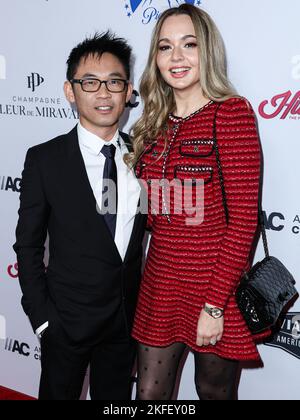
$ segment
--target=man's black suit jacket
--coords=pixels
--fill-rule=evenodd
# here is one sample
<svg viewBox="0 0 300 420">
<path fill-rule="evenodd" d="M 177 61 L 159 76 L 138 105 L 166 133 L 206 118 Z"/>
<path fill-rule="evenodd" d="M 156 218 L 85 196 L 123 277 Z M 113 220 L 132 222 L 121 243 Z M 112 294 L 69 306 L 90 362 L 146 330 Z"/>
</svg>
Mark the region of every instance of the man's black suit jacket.
<svg viewBox="0 0 300 420">
<path fill-rule="evenodd" d="M 135 218 L 132 234 L 124 262 L 120 256 L 103 218 L 96 210 L 96 202 L 88 179 L 78 140 L 76 126 L 70 133 L 56 138 L 48 142 L 31 148 L 27 154 L 22 178 L 19 217 L 14 248 L 17 253 L 20 285 L 23 293 L 22 305 L 31 322 L 34 331 L 44 323 L 49 321 L 49 330 L 59 324 L 74 343 L 90 343 L 101 338 L 102 333 L 108 329 L 117 313 L 122 312 L 130 335 L 141 275 L 142 243 L 147 216 L 138 213 Z M 45 241 L 49 233 L 49 265 L 45 271 L 44 259 Z M 127 135 L 124 141 L 129 142 Z"/>
</svg>

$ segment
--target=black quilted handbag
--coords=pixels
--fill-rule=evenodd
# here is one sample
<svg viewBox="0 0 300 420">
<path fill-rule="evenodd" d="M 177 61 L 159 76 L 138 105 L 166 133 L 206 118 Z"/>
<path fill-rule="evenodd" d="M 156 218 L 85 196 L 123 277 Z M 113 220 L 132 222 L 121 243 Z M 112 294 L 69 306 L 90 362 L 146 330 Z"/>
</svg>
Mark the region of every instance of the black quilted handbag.
<svg viewBox="0 0 300 420">
<path fill-rule="evenodd" d="M 275 326 L 281 313 L 284 309 L 291 301 L 296 300 L 298 293 L 295 287 L 295 281 L 292 275 L 282 263 L 276 258 L 269 255 L 268 245 L 261 204 L 259 202 L 259 215 L 258 219 L 260 224 L 265 254 L 265 258 L 253 266 L 250 271 L 244 274 L 236 291 L 236 298 L 237 304 L 251 332 L 256 334 Z M 229 222 L 229 213 L 227 203 L 226 194 L 216 135 L 216 117 L 215 115 L 214 130 L 214 144 L 219 174 L 219 178 L 222 192 L 223 202 L 227 223 Z"/>
<path fill-rule="evenodd" d="M 263 221 L 260 222 L 266 257 L 261 261 L 255 264 L 249 272 L 244 274 L 236 291 L 236 300 L 239 308 L 250 330 L 254 334 L 259 333 L 274 326 L 277 322 L 280 315 L 284 309 L 298 294 L 295 288 L 295 281 L 292 275 L 282 263 L 276 258 L 269 255 L 268 247 L 265 228 Z"/>
</svg>

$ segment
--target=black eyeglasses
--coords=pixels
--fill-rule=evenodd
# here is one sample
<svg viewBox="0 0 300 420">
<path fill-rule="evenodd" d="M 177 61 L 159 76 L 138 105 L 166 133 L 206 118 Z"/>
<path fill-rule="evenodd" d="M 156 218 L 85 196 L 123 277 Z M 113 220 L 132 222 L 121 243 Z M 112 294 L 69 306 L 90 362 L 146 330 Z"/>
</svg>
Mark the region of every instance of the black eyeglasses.
<svg viewBox="0 0 300 420">
<path fill-rule="evenodd" d="M 86 92 L 97 92 L 101 87 L 102 83 L 104 83 L 108 91 L 114 93 L 119 93 L 123 92 L 126 88 L 128 84 L 128 81 L 123 79 L 112 79 L 104 81 L 94 78 L 87 78 L 83 79 L 73 79 L 69 82 L 73 83 L 77 83 L 81 85 L 82 90 Z"/>
</svg>

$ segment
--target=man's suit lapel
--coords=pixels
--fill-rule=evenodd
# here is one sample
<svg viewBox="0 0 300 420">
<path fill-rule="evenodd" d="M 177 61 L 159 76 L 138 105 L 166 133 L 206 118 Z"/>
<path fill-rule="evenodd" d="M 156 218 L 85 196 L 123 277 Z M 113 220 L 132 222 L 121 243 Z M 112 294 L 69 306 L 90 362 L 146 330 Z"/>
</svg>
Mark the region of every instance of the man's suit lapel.
<svg viewBox="0 0 300 420">
<path fill-rule="evenodd" d="M 113 239 L 107 227 L 103 216 L 98 213 L 96 209 L 96 202 L 93 191 L 90 185 L 83 158 L 80 149 L 78 140 L 77 127 L 75 127 L 71 132 L 67 134 L 65 143 L 66 149 L 66 159 L 64 162 L 68 186 L 71 190 L 73 194 L 77 194 L 80 200 L 80 212 L 90 226 L 89 234 L 92 234 L 93 238 L 93 242 L 99 243 L 100 241 L 101 248 L 106 247 L 109 243 L 112 252 L 115 259 L 121 259 L 120 255 Z"/>
<path fill-rule="evenodd" d="M 133 152 L 133 147 L 132 142 L 128 134 L 124 133 L 120 131 L 119 133 L 123 140 L 130 154 L 131 153 Z"/>
</svg>

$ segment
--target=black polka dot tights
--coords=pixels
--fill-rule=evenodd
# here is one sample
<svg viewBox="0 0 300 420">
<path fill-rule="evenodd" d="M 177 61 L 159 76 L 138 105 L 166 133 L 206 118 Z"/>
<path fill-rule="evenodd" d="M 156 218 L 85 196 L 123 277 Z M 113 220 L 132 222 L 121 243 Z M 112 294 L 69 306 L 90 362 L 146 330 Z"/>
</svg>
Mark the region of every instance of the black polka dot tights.
<svg viewBox="0 0 300 420">
<path fill-rule="evenodd" d="M 181 343 L 176 343 L 166 347 L 152 347 L 140 344 L 138 350 L 138 367 L 137 400 L 171 400 L 176 382 L 177 373 L 180 361 L 186 349 L 186 345 Z M 221 358 L 213 354 L 198 353 L 194 351 L 195 369 L 195 384 L 197 393 L 200 400 L 232 400 L 236 399 L 236 389 L 239 366 L 238 362 Z"/>
</svg>

